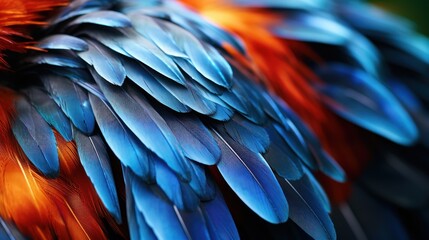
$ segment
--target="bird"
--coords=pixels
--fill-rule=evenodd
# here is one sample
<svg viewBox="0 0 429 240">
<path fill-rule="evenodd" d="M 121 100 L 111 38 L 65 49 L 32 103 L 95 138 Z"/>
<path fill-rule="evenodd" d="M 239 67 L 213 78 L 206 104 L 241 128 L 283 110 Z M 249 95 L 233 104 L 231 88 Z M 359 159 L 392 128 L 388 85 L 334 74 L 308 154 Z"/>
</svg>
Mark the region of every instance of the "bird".
<svg viewBox="0 0 429 240">
<path fill-rule="evenodd" d="M 40 1 L 0 0 L 0 139 L 0 239 L 356 239 L 406 239 L 426 236 L 428 192 L 425 186 L 428 177 L 424 154 L 428 149 L 425 83 L 428 72 L 428 40 L 417 33 L 407 21 L 360 1 L 296 1 L 210 0 L 206 1 L 182 0 L 104 0 Z"/>
</svg>

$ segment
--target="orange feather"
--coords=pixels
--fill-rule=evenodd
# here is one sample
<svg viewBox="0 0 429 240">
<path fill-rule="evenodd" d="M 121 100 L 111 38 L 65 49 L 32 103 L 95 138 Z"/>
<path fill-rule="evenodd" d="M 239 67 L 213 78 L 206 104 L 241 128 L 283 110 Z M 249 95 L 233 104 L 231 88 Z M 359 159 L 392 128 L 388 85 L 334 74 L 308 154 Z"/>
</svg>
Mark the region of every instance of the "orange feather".
<svg viewBox="0 0 429 240">
<path fill-rule="evenodd" d="M 11 130 L 11 120 L 14 116 L 13 101 L 19 96 L 11 90 L 0 88 L 0 137 L 0 176 L 0 216 L 7 220 L 14 222 L 23 233 L 33 239 L 107 239 L 106 234 L 103 228 L 103 221 L 113 222 L 97 195 L 89 179 L 80 164 L 75 144 L 71 142 L 66 142 L 60 135 L 56 134 L 61 173 L 57 179 L 47 179 L 32 166 L 18 145 Z"/>
<path fill-rule="evenodd" d="M 64 5 L 67 4 L 68 0 L 0 0 L 0 69 L 4 70 L 8 68 L 8 66 L 5 51 L 18 52 L 25 52 L 26 48 L 31 48 L 31 41 L 30 32 L 32 27 L 44 25 L 46 20 L 52 15 L 52 10 Z"/>
</svg>

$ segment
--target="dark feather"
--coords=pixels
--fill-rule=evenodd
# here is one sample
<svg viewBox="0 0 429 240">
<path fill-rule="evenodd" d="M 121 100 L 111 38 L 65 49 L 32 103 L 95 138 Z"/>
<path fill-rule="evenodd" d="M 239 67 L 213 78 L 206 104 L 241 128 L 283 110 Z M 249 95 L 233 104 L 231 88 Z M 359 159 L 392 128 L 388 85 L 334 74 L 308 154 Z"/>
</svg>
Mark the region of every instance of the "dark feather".
<svg viewBox="0 0 429 240">
<path fill-rule="evenodd" d="M 81 131 L 87 134 L 91 134 L 94 128 L 95 122 L 94 116 L 90 106 L 88 96 L 86 92 L 78 86 L 66 78 L 52 75 L 45 75 L 42 80 L 44 84 L 46 89 L 54 100 L 61 108 L 65 114 L 69 117 L 73 124 Z"/>
<path fill-rule="evenodd" d="M 74 134 L 74 139 L 76 143 L 80 160 L 83 167 L 104 205 L 107 209 L 115 218 L 118 223 L 122 223 L 121 215 L 117 193 L 109 158 L 103 142 L 99 136 L 86 136 L 75 129 Z"/>
<path fill-rule="evenodd" d="M 291 181 L 279 179 L 279 181 L 288 200 L 290 212 L 290 218 L 309 235 L 316 239 L 336 239 L 336 235 L 333 223 L 332 222 L 327 211 L 321 203 L 319 197 L 315 195 L 311 188 L 308 188 L 303 180 Z"/>
<path fill-rule="evenodd" d="M 23 97 L 17 99 L 15 105 L 17 115 L 12 125 L 12 130 L 15 137 L 25 154 L 38 170 L 48 177 L 56 177 L 59 173 L 59 161 L 55 137 L 53 131 L 39 114 Z"/>
<path fill-rule="evenodd" d="M 28 99 L 43 118 L 43 119 L 57 130 L 66 141 L 72 141 L 72 129 L 70 121 L 55 102 L 55 101 L 48 96 L 47 93 L 42 92 L 42 90 L 37 88 L 31 88 L 23 90 Z"/>
</svg>

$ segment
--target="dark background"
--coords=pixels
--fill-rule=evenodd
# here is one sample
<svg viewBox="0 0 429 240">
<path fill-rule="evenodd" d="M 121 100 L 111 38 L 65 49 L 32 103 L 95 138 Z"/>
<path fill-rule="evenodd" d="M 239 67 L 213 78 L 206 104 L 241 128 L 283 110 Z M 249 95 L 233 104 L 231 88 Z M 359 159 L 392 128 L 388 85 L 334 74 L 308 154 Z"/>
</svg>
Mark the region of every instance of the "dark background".
<svg viewBox="0 0 429 240">
<path fill-rule="evenodd" d="M 400 15 L 407 18 L 416 24 L 418 31 L 425 34 L 427 36 L 429 36 L 429 0 L 371 0 L 369 1 L 380 7 L 389 11 Z"/>
</svg>

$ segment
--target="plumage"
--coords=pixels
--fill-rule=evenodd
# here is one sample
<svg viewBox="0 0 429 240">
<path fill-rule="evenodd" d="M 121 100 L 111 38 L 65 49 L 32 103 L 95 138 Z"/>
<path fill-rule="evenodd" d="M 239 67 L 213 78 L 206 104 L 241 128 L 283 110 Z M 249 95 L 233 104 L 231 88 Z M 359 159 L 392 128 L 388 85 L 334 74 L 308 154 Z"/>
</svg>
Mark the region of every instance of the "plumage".
<svg viewBox="0 0 429 240">
<path fill-rule="evenodd" d="M 112 105 L 112 107 L 130 129 L 145 146 L 159 156 L 163 160 L 184 179 L 189 179 L 189 166 L 186 159 L 185 159 L 181 148 L 177 149 L 178 145 L 177 140 L 166 123 L 158 113 L 149 104 L 142 94 L 129 88 L 129 92 L 120 87 L 110 86 L 94 72 L 93 75 L 109 101 Z"/>
<path fill-rule="evenodd" d="M 427 214 L 429 195 L 425 188 L 429 166 L 425 160 L 429 145 L 426 135 L 429 131 L 427 106 L 428 40 L 417 33 L 409 22 L 376 9 L 360 1 L 308 0 L 304 1 L 196 0 L 72 0 L 68 2 L 0 0 L 0 183 L 0 238 L 63 239 L 328 239 L 344 238 L 359 239 L 423 238 L 427 235 Z"/>
<path fill-rule="evenodd" d="M 111 49 L 126 56 L 131 57 L 148 66 L 154 70 L 168 77 L 173 81 L 179 84 L 184 84 L 184 78 L 178 67 L 174 63 L 172 59 L 164 53 L 155 45 L 151 42 L 131 29 L 123 29 L 118 35 L 106 35 L 103 33 L 95 31 L 95 34 L 89 34 Z"/>
</svg>

